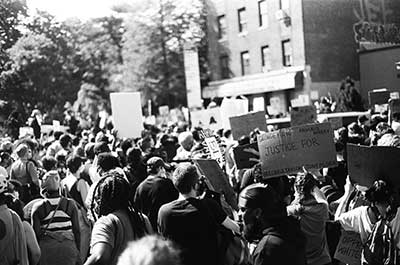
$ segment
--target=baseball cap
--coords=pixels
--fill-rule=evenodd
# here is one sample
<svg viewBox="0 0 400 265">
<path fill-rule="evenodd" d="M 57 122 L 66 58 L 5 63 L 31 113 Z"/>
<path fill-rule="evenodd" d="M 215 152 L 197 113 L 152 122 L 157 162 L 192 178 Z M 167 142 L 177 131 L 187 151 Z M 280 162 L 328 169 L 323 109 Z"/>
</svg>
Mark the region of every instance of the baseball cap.
<svg viewBox="0 0 400 265">
<path fill-rule="evenodd" d="M 164 162 L 162 158 L 155 156 L 148 159 L 147 164 L 148 169 L 152 169 L 160 167 L 163 167 L 168 170 L 171 169 L 171 165 L 168 164 Z"/>
<path fill-rule="evenodd" d="M 0 174 L 0 194 L 1 194 L 7 191 L 8 189 L 8 182 L 6 176 L 5 176 L 2 174 Z"/>
</svg>

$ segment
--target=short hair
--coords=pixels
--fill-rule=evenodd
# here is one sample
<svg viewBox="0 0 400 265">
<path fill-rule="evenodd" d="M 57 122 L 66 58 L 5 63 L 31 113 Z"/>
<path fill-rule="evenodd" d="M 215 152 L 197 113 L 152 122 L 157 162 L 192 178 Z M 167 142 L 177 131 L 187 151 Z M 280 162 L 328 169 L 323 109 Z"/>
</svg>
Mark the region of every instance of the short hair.
<svg viewBox="0 0 400 265">
<path fill-rule="evenodd" d="M 142 154 L 140 148 L 136 147 L 132 147 L 128 149 L 126 153 L 127 159 L 128 164 L 131 165 L 135 165 L 142 161 Z"/>
<path fill-rule="evenodd" d="M 70 157 L 69 157 L 66 162 L 67 167 L 70 171 L 72 173 L 76 173 L 80 167 L 83 163 L 83 161 L 81 157 L 74 155 Z"/>
<path fill-rule="evenodd" d="M 99 142 L 94 145 L 94 153 L 95 155 L 99 155 L 100 153 L 104 153 L 111 152 L 111 151 L 107 143 L 105 142 Z"/>
<path fill-rule="evenodd" d="M 20 159 L 21 158 L 24 157 L 27 153 L 29 149 L 29 147 L 25 144 L 20 144 L 16 149 L 16 151 L 15 149 L 16 153 Z"/>
<path fill-rule="evenodd" d="M 98 165 L 104 173 L 110 170 L 115 168 L 120 167 L 120 163 L 117 157 L 113 155 L 110 153 L 100 153 L 98 157 Z"/>
<path fill-rule="evenodd" d="M 300 201 L 303 201 L 310 198 L 312 193 L 313 188 L 315 187 L 317 183 L 312 174 L 308 173 L 298 173 L 296 177 L 294 186 L 295 186 L 297 191 L 300 196 Z"/>
<path fill-rule="evenodd" d="M 256 183 L 248 186 L 241 191 L 239 196 L 246 200 L 246 207 L 251 209 L 255 209 L 260 208 L 262 211 L 262 215 L 265 220 L 276 221 L 281 219 L 287 215 L 286 207 L 282 199 L 270 185 L 260 184 L 262 183 Z"/>
<path fill-rule="evenodd" d="M 186 194 L 190 192 L 194 186 L 198 181 L 199 177 L 199 175 L 195 166 L 189 163 L 181 163 L 175 170 L 173 174 L 173 183 L 177 190 L 182 194 Z"/>
<path fill-rule="evenodd" d="M 128 149 L 132 147 L 133 146 L 132 141 L 131 139 L 125 139 L 121 142 L 120 146 L 124 154 L 126 155 Z"/>
<path fill-rule="evenodd" d="M 139 141 L 139 146 L 143 152 L 144 151 L 147 150 L 147 149 L 152 147 L 151 144 L 153 140 L 154 139 L 150 136 L 147 136 L 143 138 Z"/>
<path fill-rule="evenodd" d="M 72 139 L 71 138 L 68 134 L 65 134 L 61 136 L 59 140 L 60 144 L 63 148 L 67 148 L 69 143 L 70 143 Z"/>
<path fill-rule="evenodd" d="M 390 202 L 394 195 L 392 187 L 386 181 L 382 180 L 376 180 L 373 184 L 366 192 L 365 196 L 368 201 L 372 203 L 390 203 Z"/>
<path fill-rule="evenodd" d="M 47 171 L 54 170 L 57 168 L 57 160 L 52 156 L 45 156 L 42 160 L 42 164 L 43 168 Z"/>
<path fill-rule="evenodd" d="M 155 235 L 149 235 L 144 237 L 139 240 L 129 243 L 126 249 L 124 250 L 119 259 L 117 265 L 181 265 L 179 254 L 179 252 L 172 242 L 159 236 Z"/>
</svg>

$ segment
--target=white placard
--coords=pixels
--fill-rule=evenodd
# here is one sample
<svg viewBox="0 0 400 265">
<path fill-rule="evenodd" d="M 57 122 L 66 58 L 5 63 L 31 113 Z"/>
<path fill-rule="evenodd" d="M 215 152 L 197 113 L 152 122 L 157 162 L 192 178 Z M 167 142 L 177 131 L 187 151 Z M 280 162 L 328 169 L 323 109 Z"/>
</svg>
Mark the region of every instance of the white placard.
<svg viewBox="0 0 400 265">
<path fill-rule="evenodd" d="M 241 115 L 249 113 L 248 112 L 248 100 L 246 99 L 235 99 L 225 98 L 222 102 L 220 107 L 221 111 L 222 127 L 225 128 L 230 128 L 230 122 L 229 118 L 232 117 Z"/>
<path fill-rule="evenodd" d="M 143 117 L 142 113 L 140 93 L 138 92 L 121 92 L 117 93 L 111 93 L 110 96 L 113 117 L 114 121 L 114 125 L 118 132 L 118 136 L 121 137 L 131 138 L 140 137 L 143 129 Z"/>
</svg>

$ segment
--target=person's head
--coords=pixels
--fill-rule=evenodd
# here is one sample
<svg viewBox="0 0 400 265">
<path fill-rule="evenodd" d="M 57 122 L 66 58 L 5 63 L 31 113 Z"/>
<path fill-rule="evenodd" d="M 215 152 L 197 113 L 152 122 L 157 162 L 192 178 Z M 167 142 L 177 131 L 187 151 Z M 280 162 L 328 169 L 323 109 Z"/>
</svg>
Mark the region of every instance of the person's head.
<svg viewBox="0 0 400 265">
<path fill-rule="evenodd" d="M 240 137 L 238 141 L 238 144 L 242 146 L 243 145 L 251 144 L 250 143 L 250 137 L 246 135 L 244 135 Z"/>
<path fill-rule="evenodd" d="M 11 194 L 6 194 L 5 196 L 5 200 L 8 208 L 12 210 L 17 213 L 21 220 L 24 220 L 23 204 L 21 200 L 18 199 Z"/>
<path fill-rule="evenodd" d="M 296 197 L 298 198 L 300 202 L 313 198 L 312 192 L 317 183 L 313 176 L 309 173 L 298 173 L 296 177 L 294 186 L 295 190 Z"/>
<path fill-rule="evenodd" d="M 110 153 L 111 151 L 107 143 L 105 142 L 99 142 L 94 145 L 94 154 L 97 155 L 101 154 L 102 153 Z"/>
<path fill-rule="evenodd" d="M 138 144 L 143 153 L 150 153 L 155 144 L 153 138 L 150 136 L 146 136 L 140 140 Z"/>
<path fill-rule="evenodd" d="M 394 198 L 394 193 L 392 187 L 386 181 L 382 180 L 378 180 L 373 183 L 373 185 L 366 191 L 365 195 L 366 199 L 370 202 L 372 206 L 376 207 L 379 212 L 379 214 L 383 216 L 384 218 L 388 213 L 388 212 L 396 209 L 390 209 L 392 205 Z"/>
<path fill-rule="evenodd" d="M 172 242 L 159 236 L 155 235 L 149 235 L 140 239 L 140 240 L 129 243 L 127 247 L 121 255 L 118 261 L 117 265 L 179 265 L 182 263 L 180 262 L 179 251 L 175 247 Z"/>
<path fill-rule="evenodd" d="M 72 138 L 67 134 L 65 134 L 61 136 L 59 140 L 61 146 L 65 149 L 69 149 L 70 145 L 72 141 Z"/>
<path fill-rule="evenodd" d="M 98 156 L 98 162 L 97 160 L 98 170 L 101 172 L 99 173 L 106 172 L 121 166 L 119 161 L 117 157 L 110 153 L 100 153 Z"/>
<path fill-rule="evenodd" d="M 132 141 L 131 139 L 125 139 L 121 142 L 120 146 L 122 150 L 124 155 L 128 154 L 127 153 L 127 150 L 133 146 Z"/>
<path fill-rule="evenodd" d="M 178 141 L 179 143 L 182 147 L 184 149 L 187 151 L 190 151 L 194 144 L 194 142 L 193 135 L 189 132 L 182 132 L 178 137 Z"/>
<path fill-rule="evenodd" d="M 223 136 L 227 139 L 231 139 L 232 133 L 233 132 L 229 129 L 225 129 L 223 132 Z"/>
<path fill-rule="evenodd" d="M 45 173 L 40 182 L 41 194 L 45 197 L 49 194 L 56 192 L 58 192 L 60 185 L 60 177 L 57 171 L 56 170 L 52 170 L 46 173 Z"/>
<path fill-rule="evenodd" d="M 188 194 L 193 191 L 197 190 L 196 184 L 200 183 L 199 182 L 200 177 L 198 173 L 197 168 L 193 165 L 189 163 L 181 163 L 175 170 L 172 177 L 173 183 L 178 192 L 182 194 Z"/>
<path fill-rule="evenodd" d="M 140 148 L 136 147 L 132 147 L 128 149 L 126 155 L 127 153 L 127 161 L 130 166 L 138 164 L 142 162 L 142 154 Z"/>
<path fill-rule="evenodd" d="M 245 238 L 250 242 L 252 242 L 262 237 L 262 230 L 278 223 L 287 216 L 286 208 L 284 203 L 278 194 L 268 185 L 257 183 L 247 187 L 240 192 L 238 203 L 239 211 L 239 217 L 243 223 L 243 233 Z"/>
<path fill-rule="evenodd" d="M 82 166 L 83 162 L 82 158 L 78 156 L 74 155 L 70 157 L 69 157 L 66 162 L 67 167 L 72 174 L 75 174 L 79 169 Z"/>
<path fill-rule="evenodd" d="M 147 171 L 149 175 L 158 176 L 165 176 L 167 168 L 168 170 L 169 168 L 169 167 L 164 161 L 161 157 L 154 156 L 149 159 L 148 160 L 146 164 L 147 164 Z"/>
<path fill-rule="evenodd" d="M 15 151 L 17 155 L 20 159 L 30 159 L 32 156 L 31 149 L 25 144 L 19 144 Z"/>
<path fill-rule="evenodd" d="M 13 161 L 11 156 L 10 153 L 3 151 L 1 152 L 0 153 L 0 165 L 4 167 L 4 168 L 8 168 L 10 165 L 11 167 L 11 165 Z"/>
<path fill-rule="evenodd" d="M 98 217 L 104 216 L 117 210 L 127 209 L 129 205 L 130 191 L 130 185 L 121 173 L 115 170 L 111 170 L 102 174 L 100 179 L 98 183 L 97 183 L 93 192 L 93 200 L 91 208 Z"/>
<path fill-rule="evenodd" d="M 400 122 L 400 112 L 396 112 L 392 114 L 393 120 L 393 121 L 398 122 Z"/>
<path fill-rule="evenodd" d="M 196 129 L 192 130 L 191 134 L 192 134 L 194 141 L 198 142 L 202 142 L 202 138 L 200 132 L 201 131 L 195 128 Z"/>
<path fill-rule="evenodd" d="M 57 161 L 54 157 L 50 156 L 45 156 L 42 160 L 42 165 L 43 167 L 46 171 L 55 170 L 57 169 Z"/>
<path fill-rule="evenodd" d="M 95 144 L 90 142 L 85 145 L 85 150 L 84 148 L 86 158 L 92 161 L 95 157 L 95 153 L 94 150 Z"/>
<path fill-rule="evenodd" d="M 0 205 L 5 203 L 4 200 L 4 195 L 8 190 L 8 186 L 9 186 L 7 178 L 7 176 L 0 174 Z"/>
</svg>

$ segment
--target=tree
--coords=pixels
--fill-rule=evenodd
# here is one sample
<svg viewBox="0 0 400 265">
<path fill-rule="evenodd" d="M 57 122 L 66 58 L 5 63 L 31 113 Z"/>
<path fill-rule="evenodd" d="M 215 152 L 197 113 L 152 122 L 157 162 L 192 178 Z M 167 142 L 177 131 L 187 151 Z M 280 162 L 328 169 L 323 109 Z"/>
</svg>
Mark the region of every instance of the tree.
<svg viewBox="0 0 400 265">
<path fill-rule="evenodd" d="M 23 17 L 26 16 L 27 7 L 25 1 L 21 0 L 2 0 L 0 3 L 0 71 L 2 71 L 5 66 L 5 64 L 8 60 L 6 50 L 10 48 L 18 39 L 22 35 L 18 27 L 21 25 Z"/>
<path fill-rule="evenodd" d="M 202 1 L 198 0 L 185 1 L 171 0 L 160 0 L 158 1 L 144 1 L 141 9 L 132 12 L 124 36 L 124 46 L 123 50 L 124 66 L 123 71 L 124 89 L 141 91 L 145 100 L 150 99 L 157 105 L 162 105 L 166 104 L 172 107 L 182 104 L 186 105 L 186 94 L 183 57 L 183 47 L 185 43 L 192 43 L 198 46 L 201 70 L 203 79 L 207 78 L 206 57 L 206 35 L 205 31 L 206 15 L 205 8 Z"/>
</svg>

